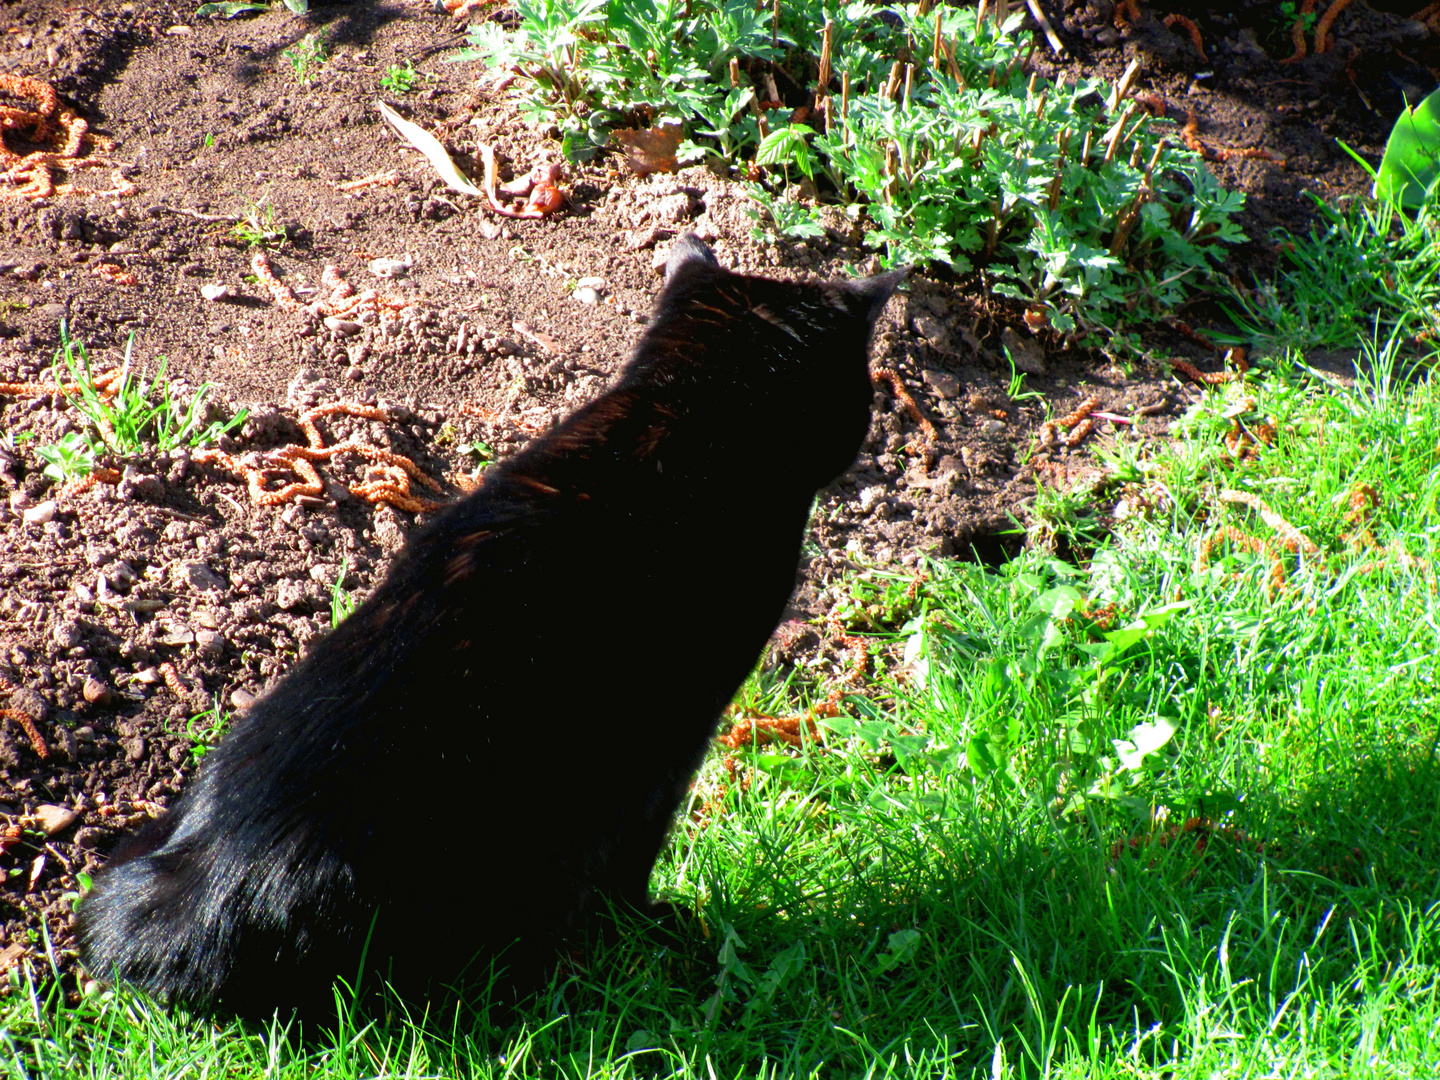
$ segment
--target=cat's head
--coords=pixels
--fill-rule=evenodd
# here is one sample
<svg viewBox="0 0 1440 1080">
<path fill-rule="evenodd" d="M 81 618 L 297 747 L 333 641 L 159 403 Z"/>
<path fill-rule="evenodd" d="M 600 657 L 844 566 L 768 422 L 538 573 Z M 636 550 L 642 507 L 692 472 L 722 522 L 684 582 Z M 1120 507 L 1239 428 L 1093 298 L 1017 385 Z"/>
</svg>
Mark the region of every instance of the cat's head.
<svg viewBox="0 0 1440 1080">
<path fill-rule="evenodd" d="M 666 281 L 643 353 L 651 365 L 670 367 L 664 382 L 678 369 L 688 370 L 693 382 L 707 387 L 685 402 L 690 410 L 716 410 L 721 426 L 734 427 L 739 444 L 729 451 L 739 456 L 775 454 L 787 461 L 797 479 L 814 489 L 847 468 L 858 452 L 869 425 L 872 394 L 867 355 L 875 323 L 907 271 L 900 269 L 858 280 L 833 282 L 796 282 L 739 274 L 722 268 L 709 248 L 691 233 L 674 240 L 666 263 Z M 739 434 L 754 427 L 768 431 L 763 441 Z"/>
<path fill-rule="evenodd" d="M 679 235 L 672 243 L 665 267 L 666 292 L 685 288 L 688 284 L 728 274 L 720 265 L 712 250 L 692 232 Z M 910 268 L 906 266 L 888 272 L 849 282 L 833 282 L 828 287 L 854 314 L 863 315 L 872 327 L 892 295 Z"/>
</svg>

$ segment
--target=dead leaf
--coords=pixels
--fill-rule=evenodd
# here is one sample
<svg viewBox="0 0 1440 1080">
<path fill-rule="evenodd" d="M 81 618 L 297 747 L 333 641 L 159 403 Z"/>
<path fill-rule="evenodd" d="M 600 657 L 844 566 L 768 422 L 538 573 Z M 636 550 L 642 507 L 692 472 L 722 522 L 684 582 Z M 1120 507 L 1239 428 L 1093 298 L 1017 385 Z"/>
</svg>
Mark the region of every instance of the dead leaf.
<svg viewBox="0 0 1440 1080">
<path fill-rule="evenodd" d="M 402 118 L 384 102 L 377 101 L 376 105 L 381 114 L 405 141 L 424 155 L 438 174 L 453 191 L 485 198 L 486 193 L 468 181 L 460 172 L 439 140 L 419 126 Z"/>
<path fill-rule="evenodd" d="M 0 952 L 0 973 L 4 972 L 29 953 L 28 946 L 17 942 L 10 945 Z"/>
<path fill-rule="evenodd" d="M 683 130 L 680 124 L 666 124 L 647 129 L 619 129 L 611 132 L 615 142 L 625 151 L 627 163 L 635 174 L 642 177 L 657 172 L 674 173 L 678 171 L 677 153 Z"/>
<path fill-rule="evenodd" d="M 42 854 L 36 857 L 32 862 L 28 879 L 25 891 L 27 894 L 33 891 L 40 878 L 44 871 L 46 863 L 46 856 Z"/>
</svg>

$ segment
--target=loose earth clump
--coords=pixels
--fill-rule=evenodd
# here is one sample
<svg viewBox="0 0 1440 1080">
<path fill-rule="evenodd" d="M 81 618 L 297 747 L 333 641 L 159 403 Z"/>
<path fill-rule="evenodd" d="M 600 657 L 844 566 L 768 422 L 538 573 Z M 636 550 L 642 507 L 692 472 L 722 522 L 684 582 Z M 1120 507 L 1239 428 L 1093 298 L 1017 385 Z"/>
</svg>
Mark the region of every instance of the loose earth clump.
<svg viewBox="0 0 1440 1080">
<path fill-rule="evenodd" d="M 463 24 L 417 0 L 358 5 L 312 3 L 310 16 L 204 20 L 187 4 L 6 0 L 0 75 L 0 549 L 0 969 L 39 952 L 46 933 L 64 970 L 74 970 L 71 912 L 76 893 L 121 832 L 165 810 L 218 732 L 376 580 L 419 520 L 475 483 L 477 466 L 507 456 L 606 385 L 646 323 L 668 241 L 691 229 L 732 268 L 784 277 L 870 269 L 872 256 L 839 231 L 803 243 L 755 244 L 736 180 L 699 167 L 636 178 L 618 152 L 554 175 L 560 150 L 547 126 L 523 121 L 510 89 L 442 57 L 464 43 Z M 1093 487 L 1102 478 L 1088 451 L 1104 441 L 1156 438 L 1202 389 L 1179 369 L 1119 363 L 1030 333 L 1019 308 L 985 294 L 977 280 L 920 270 L 876 334 L 873 430 L 857 464 L 820 499 L 791 614 L 804 620 L 828 613 L 827 583 L 857 564 L 918 564 L 926 555 L 1005 557 L 1036 485 Z M 1180 121 L 1225 186 L 1246 192 L 1245 244 L 1228 266 L 1239 278 L 1269 273 L 1276 227 L 1304 231 L 1315 214 L 1305 190 L 1329 199 L 1363 191 L 1367 180 L 1334 140 L 1376 159 L 1402 99 L 1419 100 L 1437 58 L 1431 27 L 1366 5 L 1348 4 L 1301 49 L 1271 3 L 1161 5 L 1047 0 L 1042 6 L 1067 55 L 1058 59 L 1042 37 L 1030 65 L 1043 75 L 1118 77 L 1137 58 L 1146 107 Z M 171 396 L 184 407 L 208 381 L 204 423 L 246 417 L 214 447 L 97 455 L 87 481 L 46 474 L 40 446 L 85 446 L 86 421 L 51 373 L 64 323 L 100 375 L 121 368 L 130 339 L 130 372 L 153 376 L 164 358 Z M 376 97 L 439 138 L 480 184 L 485 145 L 514 178 L 557 179 L 564 206 L 542 191 L 541 216 L 513 218 L 449 190 L 378 114 Z M 1206 306 L 1145 332 L 1146 347 L 1215 374 L 1222 357 L 1197 334 Z M 328 56 L 299 67 L 287 55 L 322 28 Z M 1016 396 L 1007 351 L 1035 397 Z M 536 193 L 496 182 L 519 208 Z"/>
</svg>

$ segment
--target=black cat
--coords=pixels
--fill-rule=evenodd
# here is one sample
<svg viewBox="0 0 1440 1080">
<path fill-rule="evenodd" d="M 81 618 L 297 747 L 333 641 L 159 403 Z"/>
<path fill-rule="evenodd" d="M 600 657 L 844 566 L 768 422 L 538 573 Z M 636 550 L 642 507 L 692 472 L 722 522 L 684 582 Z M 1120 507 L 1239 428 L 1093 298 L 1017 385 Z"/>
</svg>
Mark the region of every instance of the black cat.
<svg viewBox="0 0 1440 1080">
<path fill-rule="evenodd" d="M 355 978 L 363 952 L 405 994 L 454 978 L 472 958 L 534 975 L 553 962 L 559 937 L 611 902 L 646 908 L 651 869 L 717 722 L 783 613 L 814 493 L 850 465 L 867 433 L 871 392 L 866 350 L 873 325 L 903 271 L 846 284 L 792 284 L 728 273 L 696 238 L 676 240 L 653 322 L 612 389 L 486 475 L 484 486 L 417 533 L 374 595 L 237 721 L 173 811 L 131 840 L 99 876 L 78 917 L 83 959 L 92 974 L 129 980 L 165 999 L 262 1016 L 280 1007 L 330 1012 L 334 977 Z"/>
</svg>

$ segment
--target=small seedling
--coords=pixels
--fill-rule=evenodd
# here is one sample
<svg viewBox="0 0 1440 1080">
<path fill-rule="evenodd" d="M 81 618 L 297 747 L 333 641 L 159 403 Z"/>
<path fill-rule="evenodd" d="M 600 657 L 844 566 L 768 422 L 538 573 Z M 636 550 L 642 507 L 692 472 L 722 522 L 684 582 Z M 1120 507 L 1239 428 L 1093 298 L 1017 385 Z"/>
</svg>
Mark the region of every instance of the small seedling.
<svg viewBox="0 0 1440 1080">
<path fill-rule="evenodd" d="M 1025 373 L 1019 370 L 1015 364 L 1008 347 L 1003 347 L 1007 363 L 1010 369 L 1010 374 L 1007 387 L 1007 397 L 1013 402 L 1018 402 L 1030 399 L 1043 399 L 1044 395 L 1038 391 L 1025 389 Z"/>
<path fill-rule="evenodd" d="M 222 707 L 219 697 L 213 699 L 211 708 L 190 718 L 186 723 L 185 736 L 191 740 L 190 753 L 193 761 L 198 763 L 203 757 L 220 739 L 229 725 L 231 717 Z"/>
<path fill-rule="evenodd" d="M 1307 37 L 1313 30 L 1319 17 L 1314 11 L 1301 13 L 1301 5 L 1291 0 L 1285 0 L 1280 5 L 1279 23 L 1282 30 L 1288 32 L 1293 26 L 1298 17 L 1301 21 L 1302 31 Z"/>
<path fill-rule="evenodd" d="M 396 65 L 390 65 L 380 79 L 381 88 L 394 93 L 408 93 L 415 89 L 421 75 L 414 67 L 412 62 L 407 59 L 404 66 Z"/>
<path fill-rule="evenodd" d="M 276 226 L 274 219 L 274 208 L 263 198 L 256 203 L 246 199 L 246 210 L 231 228 L 230 233 L 236 240 L 248 247 L 264 247 L 269 245 L 282 243 L 286 238 L 284 230 Z"/>
<path fill-rule="evenodd" d="M 306 35 L 290 48 L 283 51 L 281 56 L 289 62 L 297 79 L 303 86 L 307 86 L 318 78 L 320 68 L 330 56 L 325 31 L 319 30 Z"/>
<path fill-rule="evenodd" d="M 285 8 L 293 14 L 302 15 L 308 12 L 309 0 L 275 0 L 271 3 L 261 3 L 254 0 L 218 0 L 218 2 L 208 2 L 200 6 L 195 13 L 197 17 L 221 16 L 228 19 L 244 14 L 256 13 Z"/>
<path fill-rule="evenodd" d="M 62 437 L 58 442 L 35 447 L 36 454 L 47 463 L 43 471 L 44 475 L 62 484 L 85 476 L 92 472 L 96 465 L 96 449 L 85 435 L 79 432 L 71 432 Z"/>
<path fill-rule="evenodd" d="M 472 443 L 459 443 L 456 448 L 462 455 L 474 457 L 477 461 L 477 468 L 482 469 L 493 463 L 494 455 L 494 449 L 484 442 L 478 440 Z"/>
<path fill-rule="evenodd" d="M 203 145 L 207 148 L 212 148 L 215 141 L 213 133 L 207 133 L 203 139 Z"/>
<path fill-rule="evenodd" d="M 356 605 L 356 600 L 352 593 L 343 587 L 348 571 L 348 560 L 342 557 L 342 561 L 336 579 L 330 587 L 331 599 L 331 612 L 332 628 L 336 627 L 353 612 Z"/>
</svg>

